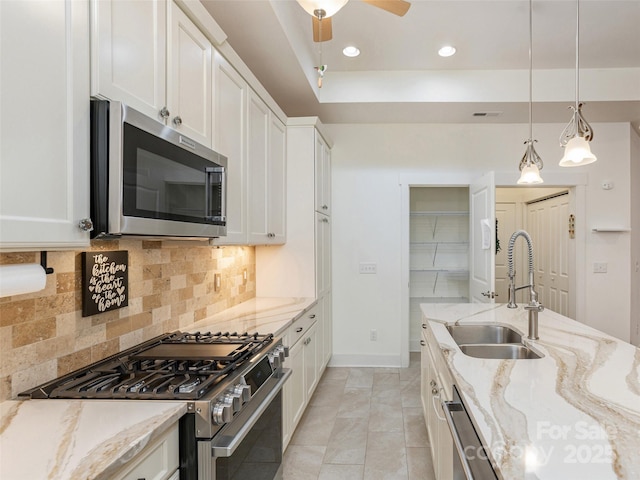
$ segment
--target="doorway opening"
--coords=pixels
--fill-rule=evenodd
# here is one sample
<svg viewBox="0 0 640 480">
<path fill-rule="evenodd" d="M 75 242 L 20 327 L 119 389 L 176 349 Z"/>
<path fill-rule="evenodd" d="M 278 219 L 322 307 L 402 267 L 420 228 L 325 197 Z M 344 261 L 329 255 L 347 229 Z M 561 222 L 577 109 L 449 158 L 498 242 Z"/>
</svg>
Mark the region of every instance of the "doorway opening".
<svg viewBox="0 0 640 480">
<path fill-rule="evenodd" d="M 572 187 L 537 188 L 521 188 L 496 188 L 496 236 L 498 246 L 495 261 L 497 302 L 502 303 L 508 300 L 507 249 L 509 239 L 512 233 L 521 229 L 526 230 L 532 238 L 534 254 L 534 278 L 539 299 L 546 308 L 571 318 L 576 318 L 575 281 L 575 239 L 571 238 L 570 225 L 570 212 L 574 211 L 575 193 Z M 528 269 L 524 242 L 517 242 L 515 246 L 515 259 L 516 281 L 518 285 L 525 285 Z M 516 301 L 522 304 L 525 300 L 525 291 L 519 291 L 516 296 Z"/>
<path fill-rule="evenodd" d="M 422 315 L 420 307 L 421 303 L 468 303 L 469 296 L 469 187 L 432 187 L 410 187 L 409 192 L 409 285 L 410 351 L 420 351 Z"/>
</svg>

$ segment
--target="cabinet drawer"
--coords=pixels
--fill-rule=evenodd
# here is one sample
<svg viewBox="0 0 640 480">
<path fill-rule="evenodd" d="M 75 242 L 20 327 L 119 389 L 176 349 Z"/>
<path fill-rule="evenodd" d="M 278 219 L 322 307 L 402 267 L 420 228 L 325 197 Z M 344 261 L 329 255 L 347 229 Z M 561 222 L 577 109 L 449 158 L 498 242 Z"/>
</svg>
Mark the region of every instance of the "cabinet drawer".
<svg viewBox="0 0 640 480">
<path fill-rule="evenodd" d="M 166 480 L 176 478 L 176 472 L 179 466 L 179 453 L 178 444 L 179 438 L 178 425 L 176 424 L 160 438 L 142 451 L 138 457 L 134 458 L 131 465 L 127 465 L 119 474 L 115 475 L 114 480 L 137 480 L 141 479 L 150 480 Z"/>
<path fill-rule="evenodd" d="M 288 334 L 290 345 L 288 346 L 293 346 L 306 332 L 316 321 L 319 317 L 319 306 L 316 303 L 312 308 L 306 312 L 289 327 L 289 336 Z"/>
</svg>

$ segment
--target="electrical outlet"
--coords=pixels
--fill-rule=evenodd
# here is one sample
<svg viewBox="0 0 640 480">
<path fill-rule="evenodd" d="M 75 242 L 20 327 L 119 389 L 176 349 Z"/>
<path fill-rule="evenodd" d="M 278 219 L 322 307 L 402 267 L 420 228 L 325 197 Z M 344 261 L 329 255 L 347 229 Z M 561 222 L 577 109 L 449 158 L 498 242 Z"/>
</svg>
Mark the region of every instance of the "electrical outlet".
<svg viewBox="0 0 640 480">
<path fill-rule="evenodd" d="M 370 340 L 373 341 L 377 341 L 377 330 L 373 329 L 370 332 Z"/>
<path fill-rule="evenodd" d="M 247 283 L 248 278 L 247 271 L 245 268 L 242 273 L 243 286 L 244 285 L 248 284 Z"/>
<path fill-rule="evenodd" d="M 216 292 L 220 290 L 221 286 L 221 274 L 217 273 L 218 274 L 214 274 L 214 291 Z"/>
<path fill-rule="evenodd" d="M 607 271 L 607 263 L 603 262 L 597 262 L 593 264 L 593 272 L 596 273 L 606 273 Z"/>
<path fill-rule="evenodd" d="M 360 263 L 359 266 L 359 273 L 362 274 L 376 274 L 377 272 L 377 264 L 375 263 Z"/>
</svg>

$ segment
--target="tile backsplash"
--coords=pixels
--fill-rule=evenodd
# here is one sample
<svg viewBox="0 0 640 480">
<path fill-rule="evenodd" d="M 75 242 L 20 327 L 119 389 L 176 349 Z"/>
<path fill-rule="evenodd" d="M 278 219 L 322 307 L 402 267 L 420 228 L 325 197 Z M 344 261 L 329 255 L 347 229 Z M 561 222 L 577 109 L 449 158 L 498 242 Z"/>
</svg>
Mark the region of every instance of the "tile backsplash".
<svg viewBox="0 0 640 480">
<path fill-rule="evenodd" d="M 36 293 L 0 298 L 0 401 L 14 398 L 18 393 L 166 332 L 181 329 L 188 329 L 190 325 L 232 306 L 255 297 L 255 247 L 212 247 L 200 242 L 116 240 L 112 241 L 93 241 L 89 251 L 127 250 L 129 254 L 129 302 L 128 307 L 82 318 L 81 289 L 81 251 L 48 252 L 48 264 L 55 272 L 48 275 L 45 289 Z M 0 253 L 0 264 L 39 263 L 39 252 Z M 221 274 L 221 285 L 217 292 L 214 287 L 214 274 Z"/>
</svg>

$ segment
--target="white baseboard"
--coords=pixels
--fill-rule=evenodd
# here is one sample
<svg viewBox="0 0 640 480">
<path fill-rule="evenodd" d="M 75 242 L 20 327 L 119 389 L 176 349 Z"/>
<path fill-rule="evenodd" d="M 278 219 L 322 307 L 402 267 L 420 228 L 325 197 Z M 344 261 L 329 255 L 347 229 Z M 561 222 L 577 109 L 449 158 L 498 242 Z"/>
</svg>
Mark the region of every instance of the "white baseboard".
<svg viewBox="0 0 640 480">
<path fill-rule="evenodd" d="M 334 353 L 329 362 L 328 367 L 374 367 L 397 368 L 401 368 L 401 357 L 397 355 L 341 355 Z"/>
</svg>

